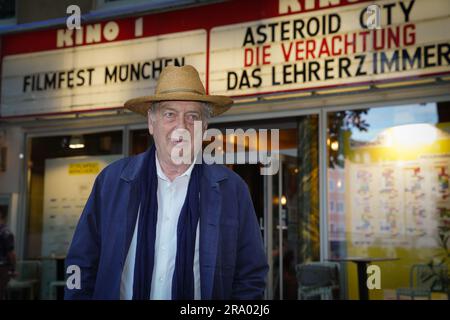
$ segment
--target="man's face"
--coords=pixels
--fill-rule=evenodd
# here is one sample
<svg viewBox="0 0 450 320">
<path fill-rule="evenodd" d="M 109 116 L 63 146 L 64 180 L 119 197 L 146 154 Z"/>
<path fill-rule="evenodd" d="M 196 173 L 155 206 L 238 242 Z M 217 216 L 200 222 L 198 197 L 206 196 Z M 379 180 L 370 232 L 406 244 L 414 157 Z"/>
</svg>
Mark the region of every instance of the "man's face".
<svg viewBox="0 0 450 320">
<path fill-rule="evenodd" d="M 194 145 L 193 141 L 194 137 L 194 121 L 202 121 L 202 107 L 201 103 L 193 101 L 165 101 L 160 103 L 156 110 L 155 114 L 149 114 L 148 119 L 148 125 L 150 134 L 153 136 L 160 160 L 174 162 L 171 158 L 172 150 L 175 147 L 179 147 L 190 142 L 182 139 L 178 133 L 184 129 L 189 132 L 191 139 L 190 145 L 191 147 L 191 155 L 194 156 Z"/>
</svg>

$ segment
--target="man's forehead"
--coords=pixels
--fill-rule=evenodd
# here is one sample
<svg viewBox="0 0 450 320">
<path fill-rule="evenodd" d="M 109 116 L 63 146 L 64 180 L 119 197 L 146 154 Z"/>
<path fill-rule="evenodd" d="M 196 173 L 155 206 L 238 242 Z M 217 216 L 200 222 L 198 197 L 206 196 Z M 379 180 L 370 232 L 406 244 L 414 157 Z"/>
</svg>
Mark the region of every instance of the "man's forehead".
<svg viewBox="0 0 450 320">
<path fill-rule="evenodd" d="M 202 106 L 201 102 L 195 101 L 164 101 L 160 102 L 159 107 L 162 109 L 182 110 L 197 111 L 201 111 Z"/>
</svg>

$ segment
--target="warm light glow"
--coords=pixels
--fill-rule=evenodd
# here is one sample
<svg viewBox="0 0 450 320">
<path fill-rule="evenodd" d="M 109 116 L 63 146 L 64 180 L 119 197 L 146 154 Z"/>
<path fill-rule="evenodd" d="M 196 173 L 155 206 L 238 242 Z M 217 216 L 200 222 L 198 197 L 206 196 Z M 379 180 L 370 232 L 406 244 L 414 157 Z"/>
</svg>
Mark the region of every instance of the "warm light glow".
<svg viewBox="0 0 450 320">
<path fill-rule="evenodd" d="M 386 139 L 387 145 L 399 147 L 408 147 L 422 145 L 427 145 L 431 144 L 435 142 L 437 138 L 437 131 L 435 127 L 429 124 L 408 124 L 410 125 L 405 125 L 393 127 L 387 130 L 386 135 Z"/>
<path fill-rule="evenodd" d="M 283 195 L 281 198 L 281 203 L 283 206 L 286 205 L 287 201 L 286 197 Z"/>
<path fill-rule="evenodd" d="M 71 144 L 70 143 L 69 148 L 74 149 L 80 149 L 85 147 L 85 145 L 80 143 L 78 144 Z"/>
<path fill-rule="evenodd" d="M 340 188 L 341 188 L 342 184 L 341 180 L 338 180 L 337 183 L 337 187 Z"/>
<path fill-rule="evenodd" d="M 338 141 L 333 141 L 331 144 L 331 148 L 333 151 L 337 151 L 339 149 L 339 145 Z"/>
<path fill-rule="evenodd" d="M 79 136 L 72 136 L 69 142 L 69 148 L 72 149 L 80 149 L 85 147 L 84 141 L 83 137 Z"/>
</svg>

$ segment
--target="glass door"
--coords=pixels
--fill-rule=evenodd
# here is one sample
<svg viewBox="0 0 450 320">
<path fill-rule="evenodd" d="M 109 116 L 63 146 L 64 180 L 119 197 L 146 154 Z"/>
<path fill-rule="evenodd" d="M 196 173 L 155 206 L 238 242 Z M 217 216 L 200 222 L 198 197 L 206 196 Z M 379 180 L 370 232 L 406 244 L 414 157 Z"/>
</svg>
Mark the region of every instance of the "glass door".
<svg viewBox="0 0 450 320">
<path fill-rule="evenodd" d="M 298 119 L 297 128 L 280 130 L 280 162 L 278 174 L 265 177 L 265 240 L 270 268 L 268 283 L 267 298 L 276 300 L 291 299 L 297 299 L 297 289 L 296 266 L 307 261 L 320 261 L 319 210 L 318 142 L 318 115 L 308 115 Z"/>
<path fill-rule="evenodd" d="M 227 134 L 227 129 L 234 130 L 242 129 L 244 131 L 255 129 L 279 130 L 279 152 L 280 156 L 279 171 L 272 175 L 260 175 L 261 164 L 227 164 L 227 166 L 241 176 L 248 185 L 257 217 L 262 231 L 270 270 L 268 277 L 266 299 L 297 299 L 297 284 L 295 267 L 303 262 L 320 260 L 319 214 L 318 133 L 318 114 L 293 118 L 287 118 L 230 123 L 210 123 L 209 128 L 219 129 L 224 135 L 223 150 L 227 152 L 236 151 L 239 143 L 244 144 L 245 156 L 248 160 L 251 152 L 261 151 L 257 143 L 258 149 L 254 149 L 250 140 L 238 141 Z M 131 131 L 131 146 L 130 153 L 134 154 L 144 151 L 152 141 L 146 129 Z M 226 141 L 233 141 L 231 150 L 229 150 Z M 255 134 L 259 142 L 259 133 Z"/>
</svg>

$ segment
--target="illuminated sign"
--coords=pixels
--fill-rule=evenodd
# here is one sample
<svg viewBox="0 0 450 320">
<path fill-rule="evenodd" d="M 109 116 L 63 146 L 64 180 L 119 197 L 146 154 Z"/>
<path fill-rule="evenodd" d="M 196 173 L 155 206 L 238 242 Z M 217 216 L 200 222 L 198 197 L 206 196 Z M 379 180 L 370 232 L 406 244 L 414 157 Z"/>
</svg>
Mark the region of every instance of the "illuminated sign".
<svg viewBox="0 0 450 320">
<path fill-rule="evenodd" d="M 271 1 L 249 0 L 231 0 L 223 2 L 141 16 L 84 24 L 78 29 L 59 28 L 9 34 L 2 37 L 2 78 L 1 117 L 11 117 L 66 113 L 120 108 L 127 99 L 152 94 L 162 68 L 167 65 L 194 65 L 198 70 L 208 92 L 236 97 L 354 85 L 421 77 L 450 74 L 450 2 L 446 0 L 320 0 L 275 0 Z"/>
<path fill-rule="evenodd" d="M 201 30 L 115 42 L 81 46 L 70 48 L 6 56 L 3 60 L 2 73 L 2 116 L 9 116 L 33 114 L 65 113 L 70 112 L 114 108 L 122 105 L 128 99 L 152 94 L 160 73 L 165 66 L 192 64 L 198 69 L 203 81 L 205 81 L 206 59 L 206 32 Z"/>
<path fill-rule="evenodd" d="M 441 73 L 450 71 L 450 19 L 449 15 L 450 5 L 447 0 L 422 1 L 418 0 L 407 0 L 403 1 L 376 1 L 380 17 L 380 28 L 364 28 L 374 17 L 367 16 L 368 3 L 359 3 L 343 7 L 328 8 L 318 11 L 295 14 L 214 28 L 211 32 L 210 59 L 210 91 L 216 94 L 239 95 L 246 95 L 319 88 L 360 83 L 370 83 L 376 81 Z M 291 8 L 303 9 L 294 1 L 285 1 L 283 11 L 290 2 Z"/>
</svg>

